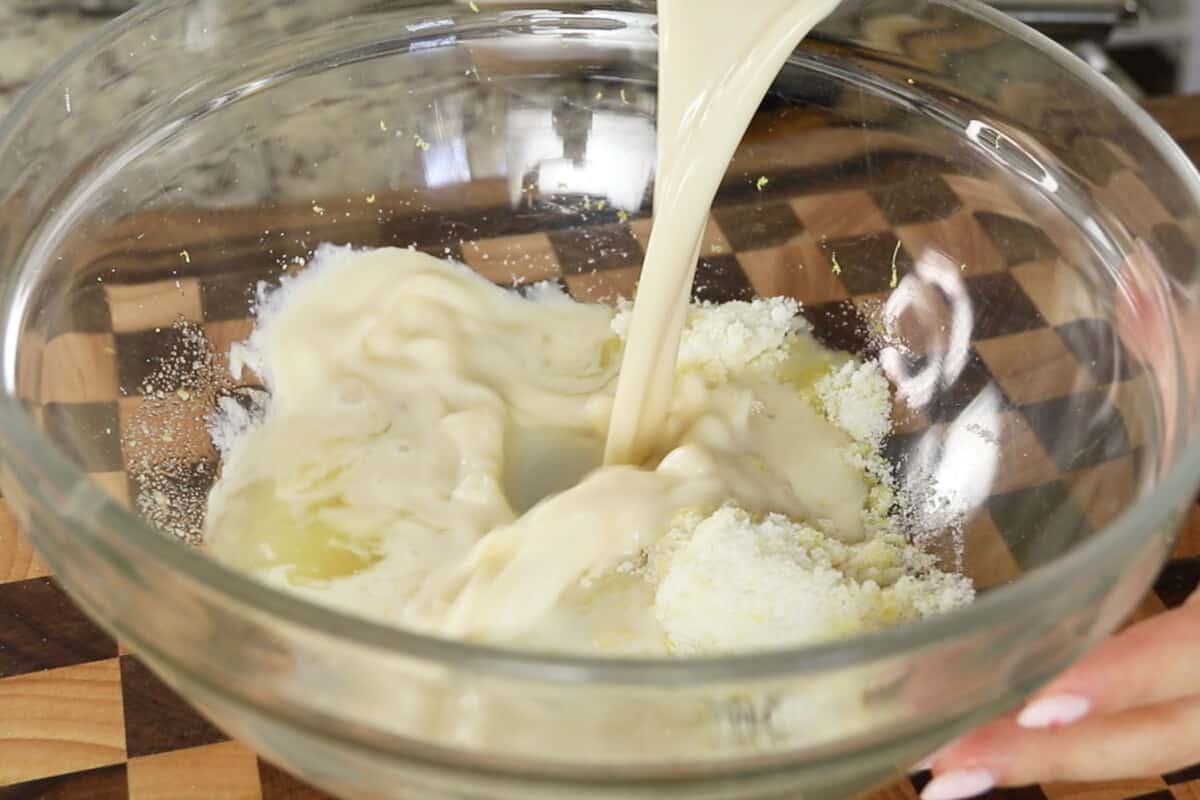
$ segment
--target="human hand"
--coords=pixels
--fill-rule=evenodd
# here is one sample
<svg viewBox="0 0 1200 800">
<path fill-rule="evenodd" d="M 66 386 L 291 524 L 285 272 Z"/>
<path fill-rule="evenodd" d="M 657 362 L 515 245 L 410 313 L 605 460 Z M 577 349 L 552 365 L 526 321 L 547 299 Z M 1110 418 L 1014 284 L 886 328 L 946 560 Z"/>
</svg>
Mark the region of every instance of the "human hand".
<svg viewBox="0 0 1200 800">
<path fill-rule="evenodd" d="M 1043 689 L 1019 712 L 992 723 L 951 744 L 932 758 L 934 778 L 922 792 L 922 800 L 957 800 L 981 794 L 997 786 L 1014 786 L 1055 781 L 1095 781 L 1123 779 L 1172 771 L 1200 761 L 1200 594 L 1197 590 L 1183 606 L 1133 626 L 1103 643 L 1089 656 Z"/>
</svg>

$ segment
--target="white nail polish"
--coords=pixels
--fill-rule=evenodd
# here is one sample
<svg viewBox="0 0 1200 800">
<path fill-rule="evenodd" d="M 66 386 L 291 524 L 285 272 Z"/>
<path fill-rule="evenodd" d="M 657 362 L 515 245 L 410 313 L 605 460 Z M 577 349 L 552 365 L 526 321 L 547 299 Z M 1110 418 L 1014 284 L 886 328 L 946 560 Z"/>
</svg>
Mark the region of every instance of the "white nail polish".
<svg viewBox="0 0 1200 800">
<path fill-rule="evenodd" d="M 1017 717 L 1017 724 L 1026 729 L 1042 729 L 1069 725 L 1079 721 L 1090 712 L 1093 703 L 1087 698 L 1079 695 L 1061 694 L 1041 698 L 1027 705 Z"/>
<path fill-rule="evenodd" d="M 935 777 L 921 793 L 921 800 L 965 800 L 986 793 L 997 785 L 994 777 L 987 769 L 968 769 L 949 772 Z"/>
</svg>

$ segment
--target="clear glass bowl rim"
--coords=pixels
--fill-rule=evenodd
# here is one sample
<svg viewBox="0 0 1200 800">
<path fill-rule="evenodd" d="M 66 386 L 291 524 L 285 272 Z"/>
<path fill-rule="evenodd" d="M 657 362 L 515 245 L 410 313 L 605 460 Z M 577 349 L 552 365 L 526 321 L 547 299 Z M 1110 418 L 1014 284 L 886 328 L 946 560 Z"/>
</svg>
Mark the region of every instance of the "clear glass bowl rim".
<svg viewBox="0 0 1200 800">
<path fill-rule="evenodd" d="M 1084 574 L 1113 551 L 1155 535 L 1167 516 L 1192 496 L 1200 482 L 1200 442 L 1175 441 L 1180 456 L 1153 490 L 1081 545 L 1010 584 L 992 590 L 964 609 L 878 632 L 827 643 L 765 652 L 689 659 L 616 659 L 534 652 L 443 639 L 395 627 L 324 607 L 260 582 L 164 536 L 121 505 L 58 452 L 56 446 L 37 429 L 30 414 L 6 391 L 0 402 L 0 432 L 5 458 L 26 457 L 54 490 L 95 514 L 87 524 L 121 531 L 145 558 L 233 601 L 290 626 L 373 649 L 445 664 L 453 668 L 541 683 L 661 687 L 770 680 L 874 661 L 943 643 L 976 630 L 1043 595 L 1057 590 L 1074 575 Z M 1135 102 L 1057 43 L 977 0 L 955 0 L 955 7 L 1048 56 L 1116 108 L 1147 137 L 1164 161 L 1189 185 L 1190 199 L 1200 208 L 1200 173 L 1174 140 Z M 186 5 L 194 0 L 149 0 L 83 39 L 30 85 L 0 124 L 0 157 L 5 151 L 24 116 L 32 112 L 60 76 L 114 39 L 170 7 Z M 1195 412 L 1188 390 L 1180 383 L 1182 414 Z M 4 293 L 5 308 L 13 298 L 14 281 L 8 281 Z M 7 336 L 15 335 L 11 319 Z M 422 0 L 399 4 L 423 5 Z"/>
</svg>

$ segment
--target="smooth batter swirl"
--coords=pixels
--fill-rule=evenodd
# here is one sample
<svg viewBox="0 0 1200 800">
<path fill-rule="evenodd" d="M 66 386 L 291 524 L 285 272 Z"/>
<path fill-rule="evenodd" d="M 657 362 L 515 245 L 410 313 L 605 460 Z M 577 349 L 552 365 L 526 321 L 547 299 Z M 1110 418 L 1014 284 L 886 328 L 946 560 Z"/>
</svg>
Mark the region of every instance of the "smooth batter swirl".
<svg viewBox="0 0 1200 800">
<path fill-rule="evenodd" d="M 381 620 L 450 636 L 556 650 L 649 654 L 719 652 L 825 638 L 935 612 L 970 599 L 969 585 L 941 571 L 896 533 L 889 517 L 891 482 L 878 452 L 890 407 L 887 384 L 877 368 L 825 350 L 812 341 L 793 301 L 777 299 L 690 308 L 661 448 L 639 466 L 601 464 L 628 311 L 577 303 L 549 286 L 521 294 L 493 286 L 463 267 L 405 250 L 354 251 L 325 247 L 309 270 L 263 302 L 256 331 L 234 356 L 262 376 L 271 399 L 250 418 L 232 405 L 217 420 L 223 467 L 209 500 L 205 545 L 219 558 L 316 600 Z M 739 618 L 698 634 L 679 598 L 696 591 L 727 599 Z M 818 587 L 843 594 L 836 614 L 809 596 Z M 774 575 L 793 596 L 756 592 L 754 583 Z M 705 566 L 714 546 L 725 554 L 727 578 Z M 856 427 L 838 424 L 850 399 L 857 404 Z M 855 400 L 837 387 L 859 385 Z M 760 631 L 756 618 L 776 620 Z"/>
</svg>

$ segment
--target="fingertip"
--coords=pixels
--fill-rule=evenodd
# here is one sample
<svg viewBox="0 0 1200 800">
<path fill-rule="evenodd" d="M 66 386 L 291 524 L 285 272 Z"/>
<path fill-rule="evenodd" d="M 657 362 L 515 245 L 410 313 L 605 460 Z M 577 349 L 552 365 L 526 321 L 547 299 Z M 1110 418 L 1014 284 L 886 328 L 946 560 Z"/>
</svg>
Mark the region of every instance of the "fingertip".
<svg viewBox="0 0 1200 800">
<path fill-rule="evenodd" d="M 1025 706 L 1016 717 L 1017 724 L 1022 728 L 1035 730 L 1068 726 L 1080 721 L 1088 715 L 1093 707 L 1091 699 L 1078 694 L 1062 693 L 1043 696 L 1034 700 Z"/>
</svg>

